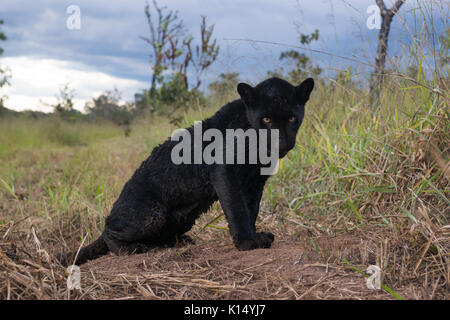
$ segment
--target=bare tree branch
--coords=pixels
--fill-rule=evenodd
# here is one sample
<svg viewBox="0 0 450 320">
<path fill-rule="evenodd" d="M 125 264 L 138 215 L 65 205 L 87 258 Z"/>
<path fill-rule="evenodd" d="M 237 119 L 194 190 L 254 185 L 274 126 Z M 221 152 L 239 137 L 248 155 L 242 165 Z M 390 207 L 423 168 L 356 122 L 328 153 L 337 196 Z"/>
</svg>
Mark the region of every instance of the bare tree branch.
<svg viewBox="0 0 450 320">
<path fill-rule="evenodd" d="M 208 27 L 206 24 L 206 16 L 202 16 L 201 31 L 201 44 L 196 46 L 196 59 L 192 59 L 193 65 L 197 73 L 197 81 L 196 85 L 194 89 L 198 89 L 201 83 L 201 77 L 203 73 L 216 59 L 219 53 L 220 48 L 217 44 L 217 40 L 215 38 L 211 44 L 211 39 L 214 29 L 214 24 Z"/>
<path fill-rule="evenodd" d="M 391 9 L 387 9 L 385 5 L 384 0 L 375 0 L 376 3 L 380 10 L 380 13 L 382 17 L 386 16 L 387 15 L 391 16 L 391 17 L 397 13 L 400 8 L 406 0 L 397 0 L 396 2 Z"/>
<path fill-rule="evenodd" d="M 153 52 L 152 56 L 153 70 L 151 82 L 150 95 L 154 97 L 156 83 L 160 78 L 162 73 L 167 67 L 167 62 L 165 58 L 166 52 L 166 47 L 174 44 L 171 39 L 175 39 L 181 35 L 184 31 L 184 23 L 178 16 L 178 12 L 170 10 L 166 14 L 167 6 L 159 7 L 156 0 L 153 0 L 152 3 L 157 16 L 157 24 L 155 25 L 153 20 L 149 3 L 147 2 L 144 10 L 149 28 L 150 37 L 139 36 L 140 38 L 151 46 Z"/>
<path fill-rule="evenodd" d="M 393 7 L 389 11 L 386 7 L 383 0 L 375 0 L 377 5 L 380 9 L 380 14 L 382 18 L 382 22 L 380 30 L 378 44 L 377 53 L 375 61 L 375 69 L 371 76 L 370 83 L 370 102 L 372 106 L 379 103 L 380 92 L 384 74 L 388 43 L 388 39 L 390 30 L 390 26 L 394 15 L 395 15 L 406 0 L 397 0 Z"/>
<path fill-rule="evenodd" d="M 219 53 L 219 47 L 216 40 L 212 40 L 212 36 L 214 29 L 214 25 L 207 26 L 206 21 L 206 17 L 202 15 L 201 32 L 201 43 L 196 48 L 193 54 L 192 45 L 193 37 L 189 35 L 185 37 L 185 29 L 183 21 L 178 16 L 178 12 L 170 10 L 168 12 L 166 7 L 159 7 L 156 0 L 152 0 L 153 8 L 156 13 L 156 24 L 151 12 L 151 6 L 147 3 L 144 10 L 149 26 L 150 37 L 140 36 L 140 38 L 151 46 L 153 51 L 152 56 L 153 71 L 150 92 L 150 96 L 153 97 L 156 91 L 156 82 L 163 80 L 163 71 L 170 67 L 177 75 L 182 77 L 186 90 L 189 90 L 187 72 L 189 66 L 191 66 L 196 70 L 197 80 L 194 90 L 198 89 L 201 83 L 201 78 L 202 74 L 216 59 Z"/>
<path fill-rule="evenodd" d="M 390 11 L 390 13 L 392 16 L 396 14 L 402 5 L 404 4 L 405 0 L 397 0 L 396 2 Z"/>
<path fill-rule="evenodd" d="M 384 0 L 375 0 L 378 7 L 380 8 L 380 12 L 381 16 L 385 16 L 387 12 L 386 5 L 385 7 Z"/>
</svg>

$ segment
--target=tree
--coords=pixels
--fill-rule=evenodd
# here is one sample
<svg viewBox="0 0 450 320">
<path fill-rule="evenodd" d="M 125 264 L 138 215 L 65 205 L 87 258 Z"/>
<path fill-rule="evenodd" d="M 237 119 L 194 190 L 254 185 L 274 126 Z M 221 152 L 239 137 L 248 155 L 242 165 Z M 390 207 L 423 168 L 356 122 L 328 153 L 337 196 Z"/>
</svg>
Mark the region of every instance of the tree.
<svg viewBox="0 0 450 320">
<path fill-rule="evenodd" d="M 186 34 L 184 25 L 176 11 L 167 11 L 166 7 L 160 8 L 157 3 L 153 0 L 153 6 L 156 12 L 157 20 L 153 18 L 148 2 L 145 8 L 145 12 L 150 31 L 150 37 L 140 37 L 151 45 L 153 50 L 152 56 L 153 72 L 150 90 L 145 90 L 135 95 L 136 112 L 140 114 L 147 112 L 172 112 L 176 109 L 187 106 L 193 102 L 200 104 L 205 100 L 199 89 L 204 71 L 216 60 L 219 53 L 219 47 L 216 40 L 212 37 L 215 25 L 208 26 L 206 22 L 206 16 L 202 16 L 202 21 L 200 27 L 200 43 L 193 47 L 194 38 L 191 34 Z M 188 74 L 192 74 L 196 77 L 194 86 L 190 87 Z"/>
<path fill-rule="evenodd" d="M 7 39 L 7 38 L 3 31 L 0 31 L 0 41 L 6 41 Z M 3 48 L 0 47 L 0 55 L 4 52 Z M 4 21 L 2 20 L 0 20 L 0 25 L 4 24 Z"/>
<path fill-rule="evenodd" d="M 156 0 L 153 0 L 153 7 L 155 8 L 157 15 L 157 20 L 155 25 L 154 23 L 148 2 L 145 7 L 145 13 L 149 27 L 150 37 L 139 37 L 152 46 L 153 53 L 151 56 L 153 65 L 152 68 L 153 70 L 150 91 L 151 98 L 155 95 L 156 81 L 162 82 L 161 76 L 164 70 L 168 68 L 165 59 L 165 53 L 167 48 L 171 41 L 173 41 L 183 34 L 185 29 L 183 21 L 178 18 L 178 12 L 170 10 L 166 13 L 167 7 L 158 7 Z"/>
<path fill-rule="evenodd" d="M 388 40 L 390 29 L 391 23 L 394 16 L 406 0 L 397 0 L 393 6 L 389 11 L 384 4 L 384 0 L 375 0 L 378 7 L 379 7 L 382 20 L 381 27 L 379 35 L 377 52 L 375 62 L 375 69 L 371 76 L 370 83 L 370 103 L 373 107 L 379 103 L 379 99 L 381 87 L 385 70 L 385 64 L 388 45 Z"/>
<path fill-rule="evenodd" d="M 69 112 L 73 111 L 74 103 L 73 101 L 75 90 L 70 88 L 70 83 L 66 83 L 61 86 L 61 87 L 57 96 L 56 95 L 57 100 L 57 104 L 53 106 L 55 112 L 60 113 Z"/>
<path fill-rule="evenodd" d="M 9 69 L 5 67 L 3 69 L 0 65 L 0 89 L 6 85 L 9 85 L 10 74 L 9 73 Z M 0 41 L 5 41 L 8 39 L 7 38 L 3 31 L 0 30 Z M 3 105 L 4 101 L 6 98 L 6 96 L 1 96 L 0 94 L 0 109 L 4 109 Z M 0 46 L 0 55 L 2 55 L 4 51 Z M 4 22 L 5 21 L 1 20 L 0 19 L 0 27 Z"/>
<path fill-rule="evenodd" d="M 216 39 L 212 40 L 212 36 L 214 29 L 214 24 L 208 27 L 206 24 L 206 16 L 202 16 L 202 20 L 200 28 L 201 34 L 201 44 L 196 46 L 195 54 L 195 58 L 191 51 L 190 45 L 188 45 L 189 52 L 189 56 L 191 57 L 193 65 L 197 75 L 196 78 L 196 84 L 194 90 L 198 89 L 201 83 L 201 77 L 204 71 L 216 60 L 219 53 L 220 48 L 217 44 Z"/>
<path fill-rule="evenodd" d="M 310 58 L 303 53 L 301 53 L 295 50 L 282 51 L 279 58 L 282 62 L 282 60 L 288 61 L 289 65 L 289 70 L 286 76 L 290 82 L 295 83 L 299 83 L 309 76 L 311 73 L 313 76 L 317 76 L 323 71 L 319 66 L 315 66 L 311 63 Z M 300 34 L 300 43 L 303 45 L 308 45 L 314 41 L 318 41 L 319 37 L 319 30 L 315 29 L 317 30 L 309 35 L 304 34 Z M 273 70 L 268 72 L 268 76 L 273 76 L 280 77 L 284 76 L 284 72 L 283 67 L 277 70 Z"/>
<path fill-rule="evenodd" d="M 185 48 L 189 47 L 193 39 L 192 35 L 182 39 L 182 45 L 179 44 L 180 39 L 170 37 L 169 40 L 170 45 L 169 49 L 165 51 L 165 57 L 172 69 L 172 77 L 171 81 L 178 81 L 180 76 L 183 81 L 182 85 L 184 90 L 188 90 L 189 86 L 188 84 L 187 71 L 189 65 L 192 59 L 192 55 L 190 51 L 186 51 L 183 58 L 182 55 Z M 180 57 L 182 57 L 182 62 L 178 62 Z"/>
<path fill-rule="evenodd" d="M 124 127 L 124 132 L 127 137 L 131 131 L 130 126 L 133 117 L 132 110 L 132 105 L 128 104 L 120 104 L 121 94 L 116 88 L 111 91 L 106 91 L 96 98 L 93 98 L 91 102 L 86 103 L 85 108 L 86 113 L 88 114 L 88 118 L 95 121 L 102 120 L 106 120 L 111 121 L 117 125 Z"/>
<path fill-rule="evenodd" d="M 168 61 L 168 63 L 172 68 L 173 73 L 177 73 L 183 78 L 185 90 L 190 90 L 187 74 L 189 66 L 192 65 L 196 74 L 196 81 L 195 85 L 192 89 L 197 91 L 200 85 L 203 73 L 217 58 L 220 48 L 217 44 L 216 39 L 212 40 L 212 36 L 214 29 L 214 25 L 207 26 L 206 21 L 206 16 L 202 16 L 202 21 L 200 27 L 200 35 L 201 41 L 199 45 L 196 46 L 194 51 L 191 46 L 194 39 L 193 35 L 189 35 L 182 40 L 181 44 L 179 44 L 179 39 L 169 38 L 170 47 L 165 52 L 165 56 Z"/>
<path fill-rule="evenodd" d="M 288 59 L 293 66 L 288 73 L 288 77 L 291 82 L 295 83 L 299 83 L 309 76 L 307 74 L 312 74 L 317 77 L 322 71 L 320 67 L 312 65 L 309 58 L 304 54 L 294 50 L 290 50 L 288 51 L 282 52 L 280 56 L 280 60 Z"/>
<path fill-rule="evenodd" d="M 152 58 L 153 72 L 150 90 L 145 90 L 135 95 L 136 113 L 154 112 L 171 113 L 175 110 L 188 106 L 193 102 L 201 105 L 204 100 L 203 94 L 198 90 L 201 84 L 201 80 L 204 73 L 218 57 L 219 49 L 217 42 L 213 37 L 214 25 L 207 25 L 206 16 L 202 16 L 200 27 L 200 43 L 194 47 L 194 38 L 191 34 L 187 34 L 182 20 L 178 16 L 178 12 L 170 10 L 165 7 L 159 7 L 155 0 L 153 0 L 153 7 L 157 14 L 153 16 L 148 2 L 145 8 L 145 13 L 150 32 L 150 37 L 140 37 L 153 48 Z M 195 76 L 194 85 L 190 88 L 189 81 Z M 188 73 L 194 76 L 188 77 Z"/>
<path fill-rule="evenodd" d="M 62 119 L 70 121 L 74 121 L 78 119 L 83 119 L 84 115 L 79 111 L 74 108 L 74 103 L 73 99 L 75 95 L 75 90 L 70 88 L 70 83 L 66 83 L 60 86 L 59 92 L 56 96 L 57 101 L 54 105 L 45 102 L 41 102 L 46 106 L 53 107 L 54 113 L 58 115 Z"/>
</svg>

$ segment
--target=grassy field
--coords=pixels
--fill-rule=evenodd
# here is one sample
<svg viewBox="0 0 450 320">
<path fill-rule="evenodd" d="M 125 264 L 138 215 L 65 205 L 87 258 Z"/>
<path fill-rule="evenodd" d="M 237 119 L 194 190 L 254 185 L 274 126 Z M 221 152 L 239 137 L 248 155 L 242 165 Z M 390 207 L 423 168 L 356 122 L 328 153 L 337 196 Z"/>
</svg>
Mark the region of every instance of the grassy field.
<svg viewBox="0 0 450 320">
<path fill-rule="evenodd" d="M 279 173 L 270 179 L 265 191 L 258 227 L 273 232 L 277 238 L 272 249 L 243 253 L 234 249 L 219 204 L 201 218 L 190 233 L 198 243 L 185 247 L 161 249 L 130 257 L 110 255 L 82 266 L 82 291 L 68 291 L 65 285 L 65 270 L 52 259 L 62 249 L 76 249 L 82 242 L 89 243 L 101 234 L 105 218 L 126 181 L 156 145 L 168 137 L 175 128 L 166 118 L 143 119 L 135 123 L 129 138 L 116 126 L 64 122 L 57 119 L 47 120 L 2 119 L 0 127 L 0 294 L 2 299 L 39 298 L 281 298 L 375 298 L 448 299 L 450 234 L 449 223 L 449 138 L 448 95 L 393 79 L 384 92 L 380 107 L 374 111 L 366 106 L 366 95 L 356 89 L 342 86 L 318 86 L 313 93 L 294 150 L 287 156 Z M 364 273 L 371 263 L 382 268 L 384 289 L 378 291 L 366 289 Z M 192 110 L 185 115 L 182 127 L 211 114 L 220 106 Z"/>
<path fill-rule="evenodd" d="M 286 157 L 279 172 L 268 180 L 264 194 L 256 228 L 271 232 L 276 236 L 272 248 L 241 252 L 234 248 L 219 203 L 200 218 L 189 234 L 197 243 L 179 247 L 153 249 L 147 253 L 129 256 L 107 255 L 81 266 L 81 290 L 67 290 L 67 272 L 53 257 L 62 250 L 74 250 L 94 240 L 101 234 L 105 219 L 124 184 L 156 145 L 166 139 L 176 127 L 165 117 L 139 119 L 132 124 L 130 136 L 125 136 L 122 128 L 109 123 L 66 122 L 56 117 L 32 120 L 19 117 L 0 118 L 0 299 L 449 299 L 450 277 L 450 131 L 448 66 L 445 72 L 425 63 L 423 47 L 409 48 L 412 68 L 415 72 L 392 73 L 387 77 L 378 108 L 368 107 L 368 93 L 343 80 L 318 81 L 306 108 L 305 118 L 298 135 L 296 147 Z M 206 108 L 194 107 L 183 113 L 181 127 L 185 127 L 212 114 L 221 107 L 213 98 Z M 382 289 L 373 291 L 366 286 L 368 265 L 376 265 L 382 270 Z M 233 91 L 228 100 L 238 97 Z"/>
</svg>

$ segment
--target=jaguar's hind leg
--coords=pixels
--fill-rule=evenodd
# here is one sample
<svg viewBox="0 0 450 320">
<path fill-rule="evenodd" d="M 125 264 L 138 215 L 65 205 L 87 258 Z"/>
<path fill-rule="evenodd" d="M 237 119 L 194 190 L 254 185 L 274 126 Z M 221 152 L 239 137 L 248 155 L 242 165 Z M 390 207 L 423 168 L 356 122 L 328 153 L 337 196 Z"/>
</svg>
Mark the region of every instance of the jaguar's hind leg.
<svg viewBox="0 0 450 320">
<path fill-rule="evenodd" d="M 104 233 L 103 233 L 106 244 L 111 251 L 117 254 L 123 254 L 142 253 L 148 251 L 154 244 L 164 240 L 167 236 L 166 216 L 164 207 L 157 202 L 150 201 L 148 202 L 135 204 L 131 203 L 119 204 L 115 204 L 111 213 L 107 218 Z"/>
</svg>

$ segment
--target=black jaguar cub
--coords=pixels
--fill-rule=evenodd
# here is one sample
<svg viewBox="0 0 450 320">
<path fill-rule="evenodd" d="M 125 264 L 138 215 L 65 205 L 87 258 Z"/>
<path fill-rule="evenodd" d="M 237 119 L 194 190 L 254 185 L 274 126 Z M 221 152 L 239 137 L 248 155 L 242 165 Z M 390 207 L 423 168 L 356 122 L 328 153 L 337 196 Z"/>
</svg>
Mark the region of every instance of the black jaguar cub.
<svg viewBox="0 0 450 320">
<path fill-rule="evenodd" d="M 172 157 L 172 150 L 179 142 L 169 139 L 160 145 L 154 148 L 149 158 L 144 161 L 125 185 L 106 220 L 104 231 L 97 240 L 80 250 L 76 258 L 74 253 L 58 255 L 59 261 L 66 266 L 70 263 L 80 264 L 105 254 L 109 251 L 116 253 L 142 253 L 155 246 L 170 246 L 181 240 L 189 240 L 185 233 L 190 230 L 198 217 L 209 209 L 213 202 L 219 200 L 229 225 L 230 233 L 237 250 L 251 250 L 257 248 L 269 248 L 274 239 L 273 234 L 266 232 L 257 232 L 255 226 L 262 194 L 268 175 L 261 174 L 261 168 L 268 166 L 259 160 L 249 163 L 249 152 L 245 153 L 245 163 L 222 161 L 211 163 L 200 162 L 175 164 Z M 293 86 L 288 82 L 278 78 L 270 78 L 253 87 L 242 82 L 238 85 L 237 90 L 241 98 L 225 105 L 211 117 L 201 122 L 201 133 L 213 129 L 225 137 L 229 130 L 254 130 L 261 133 L 264 128 L 268 136 L 278 131 L 278 154 L 275 158 L 282 158 L 294 147 L 296 135 L 304 116 L 304 107 L 314 86 L 314 79 L 308 78 L 298 86 Z M 225 140 L 222 145 L 225 154 L 231 144 L 236 147 L 237 139 Z M 213 141 L 201 141 L 202 150 Z M 248 138 L 244 139 L 246 147 L 252 147 Z M 195 135 L 194 125 L 186 131 Z M 267 152 L 275 149 L 267 143 Z M 197 148 L 192 141 L 192 152 Z"/>
</svg>

